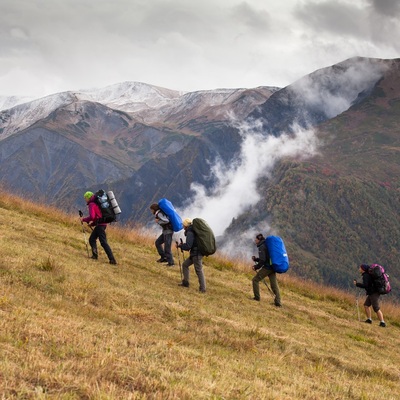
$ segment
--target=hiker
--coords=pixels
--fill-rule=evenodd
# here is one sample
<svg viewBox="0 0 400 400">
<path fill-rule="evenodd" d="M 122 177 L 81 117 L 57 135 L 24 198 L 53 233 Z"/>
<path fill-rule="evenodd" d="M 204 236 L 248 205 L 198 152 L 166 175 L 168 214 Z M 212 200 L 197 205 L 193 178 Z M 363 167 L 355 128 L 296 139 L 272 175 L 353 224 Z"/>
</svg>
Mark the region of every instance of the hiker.
<svg viewBox="0 0 400 400">
<path fill-rule="evenodd" d="M 157 203 L 154 203 L 149 207 L 155 218 L 156 223 L 162 227 L 162 232 L 155 242 L 155 245 L 159 255 L 160 255 L 160 259 L 157 260 L 158 263 L 167 263 L 169 267 L 175 266 L 171 248 L 172 244 L 173 232 L 172 224 L 166 214 L 162 211 Z"/>
<path fill-rule="evenodd" d="M 256 275 L 252 278 L 253 291 L 254 295 L 253 300 L 260 301 L 260 297 L 259 282 L 266 278 L 268 276 L 271 286 L 272 291 L 275 296 L 274 303 L 276 307 L 281 307 L 281 301 L 279 287 L 277 279 L 276 274 L 270 265 L 270 256 L 266 245 L 264 236 L 260 232 L 255 239 L 255 243 L 258 249 L 258 257 L 253 256 L 252 259 L 256 264 L 252 267 L 254 271 L 258 271 Z"/>
<path fill-rule="evenodd" d="M 365 289 L 367 297 L 364 303 L 364 307 L 367 318 L 364 322 L 370 324 L 372 323 L 371 315 L 372 317 L 371 306 L 379 319 L 380 322 L 379 327 L 386 327 L 382 311 L 380 310 L 379 299 L 380 295 L 376 289 L 374 285 L 372 276 L 368 273 L 369 265 L 362 264 L 359 269 L 360 273 L 362 276 L 362 283 L 358 283 L 356 279 L 353 280 L 354 285 L 360 288 Z"/>
<path fill-rule="evenodd" d="M 90 227 L 94 227 L 91 234 L 89 238 L 89 243 L 91 247 L 92 253 L 91 257 L 94 261 L 98 259 L 98 254 L 96 240 L 99 239 L 101 245 L 105 251 L 108 257 L 110 264 L 116 265 L 117 263 L 115 259 L 112 251 L 107 241 L 106 232 L 107 223 L 97 223 L 98 219 L 102 217 L 102 213 L 99 206 L 95 201 L 96 197 L 92 192 L 88 191 L 84 194 L 84 198 L 87 204 L 89 211 L 89 216 L 81 219 L 82 222 L 86 222 Z"/>
<path fill-rule="evenodd" d="M 189 267 L 194 263 L 194 268 L 198 278 L 199 284 L 199 290 L 202 294 L 206 292 L 206 284 L 205 277 L 203 271 L 202 261 L 203 255 L 199 252 L 197 244 L 197 238 L 192 225 L 192 220 L 188 218 L 183 220 L 184 234 L 186 237 L 185 243 L 176 243 L 176 247 L 182 249 L 180 250 L 189 251 L 189 257 L 185 259 L 182 265 L 183 273 L 183 281 L 178 285 L 185 287 L 189 287 Z"/>
</svg>

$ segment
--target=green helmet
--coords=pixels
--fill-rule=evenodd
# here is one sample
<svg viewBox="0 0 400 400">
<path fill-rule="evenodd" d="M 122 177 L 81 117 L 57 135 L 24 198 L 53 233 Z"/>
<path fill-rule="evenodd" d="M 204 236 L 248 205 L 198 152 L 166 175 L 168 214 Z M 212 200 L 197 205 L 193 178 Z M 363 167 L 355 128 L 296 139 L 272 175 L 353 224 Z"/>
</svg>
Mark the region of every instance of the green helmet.
<svg viewBox="0 0 400 400">
<path fill-rule="evenodd" d="M 86 192 L 85 192 L 84 196 L 83 196 L 86 201 L 87 201 L 93 196 L 93 192 L 88 191 Z"/>
</svg>

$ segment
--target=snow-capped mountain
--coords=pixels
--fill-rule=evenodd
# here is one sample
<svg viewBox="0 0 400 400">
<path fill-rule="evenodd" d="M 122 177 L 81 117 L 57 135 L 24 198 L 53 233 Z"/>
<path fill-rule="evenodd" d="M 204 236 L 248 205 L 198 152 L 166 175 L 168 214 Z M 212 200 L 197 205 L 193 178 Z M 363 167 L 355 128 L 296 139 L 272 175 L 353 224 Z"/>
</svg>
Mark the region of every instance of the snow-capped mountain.
<svg viewBox="0 0 400 400">
<path fill-rule="evenodd" d="M 60 107 L 65 106 L 77 100 L 77 99 L 72 92 L 65 92 L 51 95 L 38 99 L 17 105 L 9 109 L 0 112 L 0 140 L 4 139 L 13 134 L 25 129 L 38 121 L 47 117 L 51 112 Z"/>
<path fill-rule="evenodd" d="M 54 94 L 17 105 L 11 108 L 0 111 L 0 140 L 4 139 L 13 134 L 23 130 L 48 117 L 52 112 L 63 107 L 68 107 L 78 111 L 82 103 L 86 102 L 99 103 L 113 110 L 118 110 L 131 115 L 135 119 L 147 124 L 151 123 L 178 122 L 206 115 L 212 118 L 226 118 L 227 111 L 237 113 L 238 117 L 242 117 L 252 110 L 254 106 L 262 103 L 279 88 L 267 87 L 262 87 L 254 89 L 221 89 L 186 93 L 158 87 L 138 82 L 125 82 L 101 88 L 83 91 L 71 91 Z M 10 98 L 10 101 L 4 100 L 3 105 L 14 103 Z M 233 105 L 242 97 L 241 101 Z"/>
</svg>

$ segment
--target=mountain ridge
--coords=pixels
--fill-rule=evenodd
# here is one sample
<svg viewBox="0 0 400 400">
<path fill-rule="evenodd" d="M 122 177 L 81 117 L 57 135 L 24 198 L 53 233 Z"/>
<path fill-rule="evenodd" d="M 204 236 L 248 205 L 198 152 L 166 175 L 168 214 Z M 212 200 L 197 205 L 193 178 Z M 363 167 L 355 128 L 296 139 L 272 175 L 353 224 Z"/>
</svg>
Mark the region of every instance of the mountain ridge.
<svg viewBox="0 0 400 400">
<path fill-rule="evenodd" d="M 146 115 L 151 112 L 168 114 L 170 119 L 172 115 L 182 112 L 182 108 L 193 108 L 197 105 L 203 107 L 199 114 L 204 113 L 204 109 L 216 107 L 225 102 L 229 104 L 231 96 L 240 97 L 243 92 L 250 92 L 254 91 L 260 102 L 278 89 L 271 87 L 262 87 L 251 89 L 225 89 L 207 90 L 192 92 L 181 92 L 137 82 L 124 82 L 95 90 L 87 91 L 68 91 L 50 95 L 24 103 L 16 105 L 8 109 L 0 109 L 0 140 L 28 127 L 38 121 L 47 117 L 59 108 L 71 106 L 78 112 L 80 102 L 90 102 L 99 103 L 111 109 L 133 115 L 140 120 L 145 123 Z M 9 102 L 13 102 L 11 96 Z M 154 122 L 153 116 L 150 122 Z"/>
</svg>

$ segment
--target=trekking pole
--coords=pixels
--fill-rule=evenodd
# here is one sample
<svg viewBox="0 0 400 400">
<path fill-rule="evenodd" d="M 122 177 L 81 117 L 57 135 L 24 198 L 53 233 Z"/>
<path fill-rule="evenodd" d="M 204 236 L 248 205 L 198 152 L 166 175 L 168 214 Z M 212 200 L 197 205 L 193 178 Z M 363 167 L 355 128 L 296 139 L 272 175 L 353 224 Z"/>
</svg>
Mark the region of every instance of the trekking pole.
<svg viewBox="0 0 400 400">
<path fill-rule="evenodd" d="M 182 255 L 183 257 L 183 261 L 185 261 L 185 257 L 184 252 L 181 248 Z M 180 243 L 183 244 L 183 241 L 181 237 L 180 239 Z"/>
<path fill-rule="evenodd" d="M 361 320 L 360 316 L 359 303 L 359 293 L 357 286 L 355 287 L 356 293 L 356 304 L 358 319 L 359 323 Z"/>
<path fill-rule="evenodd" d="M 178 258 L 179 268 L 180 270 L 181 280 L 183 280 L 182 266 L 181 263 L 180 258 L 178 245 L 178 241 L 176 241 L 176 245 Z M 183 254 L 183 250 L 181 250 L 182 252 Z"/>
<path fill-rule="evenodd" d="M 270 287 L 267 283 L 265 279 L 262 280 L 263 282 L 267 287 L 273 298 L 275 295 Z"/>
<path fill-rule="evenodd" d="M 90 257 L 88 245 L 86 234 L 82 220 L 80 219 L 81 224 L 82 228 L 83 236 L 84 236 L 84 240 L 88 256 L 88 258 Z M 81 219 L 83 216 L 83 214 L 81 210 L 79 210 L 79 215 Z"/>
</svg>

